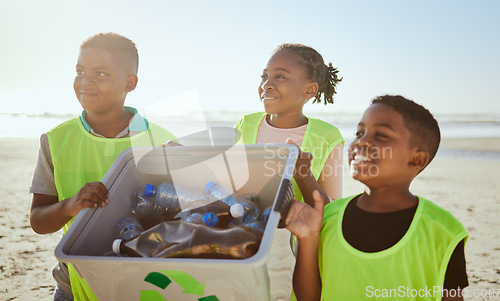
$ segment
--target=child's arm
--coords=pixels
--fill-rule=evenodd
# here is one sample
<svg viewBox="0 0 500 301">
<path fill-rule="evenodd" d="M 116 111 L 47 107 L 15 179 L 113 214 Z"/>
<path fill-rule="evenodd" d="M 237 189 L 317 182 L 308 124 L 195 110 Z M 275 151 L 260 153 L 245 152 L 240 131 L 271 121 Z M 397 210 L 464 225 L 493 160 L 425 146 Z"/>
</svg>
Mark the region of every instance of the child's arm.
<svg viewBox="0 0 500 301">
<path fill-rule="evenodd" d="M 329 155 L 324 165 L 321 173 L 318 179 L 319 185 L 323 188 L 325 193 L 333 200 L 337 199 L 342 197 L 342 184 L 343 162 L 343 145 L 344 144 L 340 143 L 334 147 L 332 151 Z"/>
<path fill-rule="evenodd" d="M 312 154 L 307 152 L 302 152 L 299 147 L 299 154 L 297 159 L 293 176 L 304 198 L 304 201 L 312 207 L 314 206 L 315 202 L 313 198 L 313 193 L 316 189 L 320 193 L 326 205 L 330 200 L 328 195 L 324 191 L 320 185 L 316 180 L 310 169 L 311 166 Z M 293 140 L 287 139 L 286 143 L 294 144 Z"/>
<path fill-rule="evenodd" d="M 286 227 L 298 240 L 298 245 L 296 261 L 293 277 L 293 289 L 298 300 L 319 300 L 321 296 L 322 285 L 319 271 L 318 252 L 318 248 L 323 216 L 324 199 L 318 191 L 314 191 L 312 195 L 314 199 L 314 208 L 304 203 L 297 201 L 293 203 L 287 216 L 286 223 Z"/>
<path fill-rule="evenodd" d="M 92 208 L 103 207 L 109 202 L 108 197 L 109 195 L 106 187 L 100 182 L 89 182 L 82 187 L 73 197 L 63 200 L 59 202 L 57 196 L 53 196 L 35 193 L 33 195 L 30 217 L 31 228 L 37 233 L 42 234 L 46 234 L 55 232 L 61 229 L 72 217 L 77 215 L 82 208 Z"/>
<path fill-rule="evenodd" d="M 459 296 L 453 297 L 444 297 L 443 296 L 442 301 L 461 301 L 465 300 L 463 298 L 463 294 L 460 289 L 458 292 L 457 290 L 457 295 Z"/>
</svg>

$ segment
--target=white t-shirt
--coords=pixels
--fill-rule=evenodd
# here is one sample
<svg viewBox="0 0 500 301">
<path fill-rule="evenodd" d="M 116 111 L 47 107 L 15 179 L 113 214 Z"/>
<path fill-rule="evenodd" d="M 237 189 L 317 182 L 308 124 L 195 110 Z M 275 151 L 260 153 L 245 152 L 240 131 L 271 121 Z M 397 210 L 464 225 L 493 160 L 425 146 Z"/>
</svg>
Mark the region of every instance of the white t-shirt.
<svg viewBox="0 0 500 301">
<path fill-rule="evenodd" d="M 290 241 L 291 235 L 289 231 L 285 229 L 276 229 L 271 243 L 270 254 L 270 258 L 268 264 L 268 271 L 270 278 L 270 288 L 271 300 L 290 300 L 291 293 L 293 288 L 292 283 L 293 274 L 295 263 L 295 258 L 292 252 Z M 306 131 L 307 124 L 296 128 L 277 128 L 270 125 L 264 117 L 259 127 L 256 144 L 275 143 L 285 143 L 288 138 L 292 139 L 300 148 Z"/>
</svg>

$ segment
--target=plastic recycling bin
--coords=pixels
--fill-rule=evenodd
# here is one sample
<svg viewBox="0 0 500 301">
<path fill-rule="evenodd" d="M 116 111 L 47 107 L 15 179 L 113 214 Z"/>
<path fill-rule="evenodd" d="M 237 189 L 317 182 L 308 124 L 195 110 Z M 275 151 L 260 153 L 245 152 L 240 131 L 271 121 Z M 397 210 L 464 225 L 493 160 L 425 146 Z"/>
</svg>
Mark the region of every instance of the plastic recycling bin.
<svg viewBox="0 0 500 301">
<path fill-rule="evenodd" d="M 56 248 L 55 255 L 59 261 L 71 263 L 77 271 L 87 282 L 99 300 L 203 300 L 207 301 L 224 300 L 257 300 L 261 301 L 270 300 L 267 265 L 272 237 L 278 225 L 282 226 L 293 197 L 291 179 L 299 148 L 290 144 L 253 145 L 152 148 L 130 148 L 120 154 L 102 180 L 109 191 L 110 204 L 103 208 L 82 210 Z M 231 191 L 242 193 L 256 193 L 260 199 L 257 204 L 260 210 L 272 205 L 272 210 L 258 250 L 252 257 L 245 259 L 154 258 L 121 257 L 103 256 L 111 251 L 113 241 L 118 237 L 118 221 L 128 215 L 134 194 L 148 183 L 156 185 L 164 181 L 181 184 L 190 188 L 203 190 L 206 184 L 212 181 Z"/>
</svg>

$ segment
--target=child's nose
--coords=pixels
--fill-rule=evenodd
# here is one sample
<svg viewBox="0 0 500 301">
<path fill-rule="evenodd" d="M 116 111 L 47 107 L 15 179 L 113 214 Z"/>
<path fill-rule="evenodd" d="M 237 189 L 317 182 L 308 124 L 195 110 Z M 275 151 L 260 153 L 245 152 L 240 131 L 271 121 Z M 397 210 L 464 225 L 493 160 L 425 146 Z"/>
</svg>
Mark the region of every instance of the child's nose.
<svg viewBox="0 0 500 301">
<path fill-rule="evenodd" d="M 272 88 L 272 83 L 271 85 L 270 79 L 267 79 L 261 83 L 261 89 L 263 90 L 267 90 L 271 88 Z"/>
<path fill-rule="evenodd" d="M 359 147 L 371 147 L 372 145 L 371 141 L 369 139 L 366 134 L 357 139 L 355 145 Z"/>
<path fill-rule="evenodd" d="M 94 78 L 90 75 L 86 75 L 82 77 L 81 82 L 84 86 L 94 85 L 95 83 L 95 78 Z"/>
</svg>

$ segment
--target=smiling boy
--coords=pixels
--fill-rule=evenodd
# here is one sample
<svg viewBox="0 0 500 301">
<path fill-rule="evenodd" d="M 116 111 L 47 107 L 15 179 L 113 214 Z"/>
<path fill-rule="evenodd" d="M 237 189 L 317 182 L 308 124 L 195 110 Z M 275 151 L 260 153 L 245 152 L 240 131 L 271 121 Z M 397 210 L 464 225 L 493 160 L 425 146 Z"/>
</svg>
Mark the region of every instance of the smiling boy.
<svg viewBox="0 0 500 301">
<path fill-rule="evenodd" d="M 114 33 L 103 33 L 92 36 L 82 43 L 76 67 L 76 76 L 74 82 L 74 91 L 83 109 L 81 116 L 68 120 L 41 136 L 40 141 L 41 145 L 38 160 L 30 190 L 33 195 L 30 217 L 30 222 L 34 231 L 40 234 L 54 233 L 62 228 L 65 234 L 80 209 L 104 207 L 109 202 L 107 189 L 100 181 L 120 152 L 133 146 L 161 146 L 165 141 L 177 139 L 170 132 L 144 118 L 133 108 L 124 106 L 127 94 L 135 89 L 137 84 L 138 56 L 136 46 L 131 40 Z M 54 300 L 83 300 L 97 300 L 84 279 L 80 278 L 72 266 L 61 265 L 54 270 L 53 274 L 58 283 Z M 71 281 L 69 286 L 67 272 Z"/>
<path fill-rule="evenodd" d="M 468 285 L 465 262 L 464 245 L 468 235 L 463 226 L 450 213 L 424 198 L 413 195 L 409 189 L 411 182 L 430 162 L 436 154 L 440 140 L 440 132 L 437 122 L 427 109 L 403 97 L 386 95 L 374 99 L 358 124 L 356 136 L 349 149 L 350 170 L 352 177 L 367 186 L 364 193 L 335 201 L 323 207 L 321 195 L 316 191 L 313 196 L 315 200 L 314 208 L 300 202 L 294 203 L 287 218 L 287 227 L 298 239 L 298 250 L 293 282 L 295 292 L 299 300 L 369 300 L 375 297 L 390 297 L 395 300 L 461 300 L 460 291 Z M 378 291 L 390 294 L 390 296 L 376 295 Z"/>
</svg>

